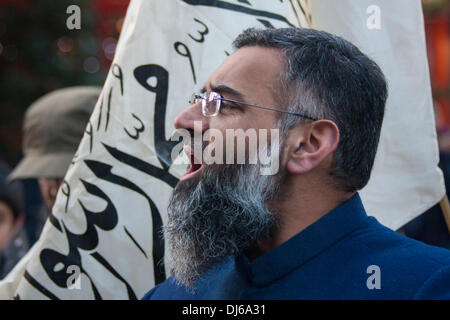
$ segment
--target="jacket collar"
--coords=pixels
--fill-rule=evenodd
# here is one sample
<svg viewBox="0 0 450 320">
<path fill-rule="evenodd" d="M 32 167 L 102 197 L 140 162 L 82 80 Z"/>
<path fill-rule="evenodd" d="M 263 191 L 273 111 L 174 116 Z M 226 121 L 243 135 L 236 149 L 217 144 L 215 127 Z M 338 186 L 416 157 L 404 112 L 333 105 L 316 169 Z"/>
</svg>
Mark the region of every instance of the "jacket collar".
<svg viewBox="0 0 450 320">
<path fill-rule="evenodd" d="M 353 197 L 344 202 L 321 218 L 284 243 L 251 262 L 243 253 L 236 258 L 236 265 L 240 271 L 244 273 L 246 277 L 252 285 L 259 287 L 264 286 L 282 277 L 286 274 L 300 267 L 366 222 L 368 218 L 359 195 L 357 192 Z"/>
</svg>

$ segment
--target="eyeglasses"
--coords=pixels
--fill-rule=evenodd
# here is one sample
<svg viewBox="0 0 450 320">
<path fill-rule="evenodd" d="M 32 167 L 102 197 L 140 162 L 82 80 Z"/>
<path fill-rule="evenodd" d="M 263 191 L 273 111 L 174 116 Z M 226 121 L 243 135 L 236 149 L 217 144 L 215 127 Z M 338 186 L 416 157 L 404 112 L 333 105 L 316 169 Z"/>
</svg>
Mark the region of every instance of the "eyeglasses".
<svg viewBox="0 0 450 320">
<path fill-rule="evenodd" d="M 203 116 L 208 117 L 212 117 L 216 116 L 220 111 L 221 106 L 223 101 L 232 102 L 238 104 L 254 107 L 271 111 L 275 111 L 283 113 L 298 116 L 315 121 L 318 119 L 299 113 L 291 112 L 283 110 L 261 106 L 238 101 L 230 99 L 223 98 L 219 93 L 213 91 L 205 93 L 193 93 L 189 102 L 191 104 L 195 104 L 201 101 L 202 105 L 202 112 Z"/>
</svg>

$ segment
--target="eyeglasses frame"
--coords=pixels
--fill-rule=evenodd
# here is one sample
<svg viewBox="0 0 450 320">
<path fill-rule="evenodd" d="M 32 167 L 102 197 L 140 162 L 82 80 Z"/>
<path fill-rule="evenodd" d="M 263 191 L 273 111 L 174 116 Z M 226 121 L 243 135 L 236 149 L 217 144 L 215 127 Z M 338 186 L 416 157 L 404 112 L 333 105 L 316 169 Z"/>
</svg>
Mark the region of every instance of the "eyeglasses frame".
<svg viewBox="0 0 450 320">
<path fill-rule="evenodd" d="M 224 98 L 218 93 L 214 91 L 212 91 L 208 93 L 201 93 L 205 96 L 201 96 L 201 95 L 197 93 L 193 93 L 191 97 L 191 100 L 189 100 L 189 103 L 192 104 L 196 103 L 195 99 L 201 99 L 205 101 L 205 103 L 207 103 L 206 98 L 206 94 L 210 94 L 214 93 L 218 95 L 220 98 L 215 98 L 215 100 L 225 101 L 243 105 L 249 106 L 266 110 L 279 112 L 283 113 L 297 116 L 315 121 L 319 120 L 301 113 L 297 113 L 279 109 L 277 108 L 271 108 L 263 106 L 248 103 L 231 99 Z M 203 104 L 202 107 L 202 114 L 206 117 L 213 117 L 217 115 L 220 111 L 221 105 L 220 103 L 218 109 L 217 107 L 217 112 L 211 115 L 205 115 L 204 111 L 203 110 Z"/>
</svg>

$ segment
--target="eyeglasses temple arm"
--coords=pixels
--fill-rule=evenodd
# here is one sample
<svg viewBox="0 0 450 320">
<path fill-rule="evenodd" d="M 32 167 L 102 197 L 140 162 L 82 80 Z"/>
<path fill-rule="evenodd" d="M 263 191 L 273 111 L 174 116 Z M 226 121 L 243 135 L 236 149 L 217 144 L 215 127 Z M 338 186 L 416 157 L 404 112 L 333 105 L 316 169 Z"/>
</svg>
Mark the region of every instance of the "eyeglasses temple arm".
<svg viewBox="0 0 450 320">
<path fill-rule="evenodd" d="M 275 111 L 282 112 L 282 113 L 294 115 L 309 119 L 314 121 L 318 120 L 312 117 L 302 114 L 288 111 L 278 109 L 261 106 L 247 103 L 234 100 L 231 99 L 221 98 L 221 100 L 226 101 L 232 102 L 234 103 L 241 104 L 254 107 L 271 111 Z"/>
</svg>

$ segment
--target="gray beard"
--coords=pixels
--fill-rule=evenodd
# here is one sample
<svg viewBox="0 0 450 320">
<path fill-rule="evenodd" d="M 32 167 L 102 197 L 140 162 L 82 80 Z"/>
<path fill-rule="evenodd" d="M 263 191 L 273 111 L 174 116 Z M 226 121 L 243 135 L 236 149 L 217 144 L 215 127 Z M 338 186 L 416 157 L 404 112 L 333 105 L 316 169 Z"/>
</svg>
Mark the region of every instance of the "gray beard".
<svg viewBox="0 0 450 320">
<path fill-rule="evenodd" d="M 164 234 L 167 240 L 171 254 L 172 272 L 177 282 L 192 290 L 196 281 L 200 276 L 214 265 L 224 260 L 231 255 L 237 255 L 255 246 L 258 240 L 269 238 L 276 228 L 276 215 L 269 210 L 266 205 L 267 201 L 275 199 L 283 179 L 283 175 L 267 176 L 260 175 L 260 165 L 204 165 L 202 173 L 199 177 L 179 182 L 173 192 L 168 209 L 168 222 L 164 228 Z"/>
</svg>

